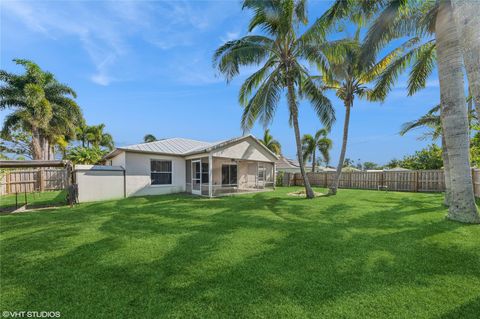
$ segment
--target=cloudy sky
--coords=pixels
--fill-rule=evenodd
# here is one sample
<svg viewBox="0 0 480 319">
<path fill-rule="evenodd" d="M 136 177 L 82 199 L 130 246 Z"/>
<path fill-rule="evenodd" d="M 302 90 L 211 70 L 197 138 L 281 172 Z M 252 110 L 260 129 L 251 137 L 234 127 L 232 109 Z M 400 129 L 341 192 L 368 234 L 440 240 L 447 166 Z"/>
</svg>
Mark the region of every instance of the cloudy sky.
<svg viewBox="0 0 480 319">
<path fill-rule="evenodd" d="M 89 124 L 105 123 L 117 145 L 138 143 L 146 133 L 153 133 L 157 138 L 172 137 L 183 137 L 209 141 L 215 141 L 241 135 L 240 123 L 241 109 L 237 100 L 238 90 L 242 80 L 255 69 L 246 69 L 239 78 L 227 85 L 211 66 L 213 51 L 224 42 L 247 34 L 249 12 L 242 12 L 240 1 L 19 1 L 1 0 L 0 5 L 0 68 L 13 72 L 23 71 L 11 61 L 16 58 L 33 60 L 46 70 L 53 72 L 59 80 L 73 87 L 78 95 L 78 101 Z M 404 137 L 397 135 L 401 124 L 420 116 L 439 101 L 438 83 L 435 73 L 428 83 L 428 87 L 413 97 L 406 97 L 404 77 L 400 79 L 399 84 L 383 104 L 356 101 L 352 114 L 349 146 L 346 157 L 356 160 L 384 163 L 393 158 L 399 158 L 426 145 L 429 141 L 417 141 L 420 132 Z M 281 143 L 286 156 L 295 157 L 293 131 L 289 126 L 285 101 L 281 102 L 270 131 Z M 330 134 L 334 144 L 332 158 L 337 159 L 341 138 L 344 108 L 333 93 L 328 93 L 337 110 L 337 121 Z M 302 133 L 314 133 L 321 125 L 307 103 L 301 103 L 300 122 Z M 327 9 L 330 1 L 309 1 L 309 15 L 312 22 Z M 263 129 L 259 124 L 251 132 L 261 138 Z M 2 111 L 0 117 L 1 122 L 9 111 Z"/>
</svg>

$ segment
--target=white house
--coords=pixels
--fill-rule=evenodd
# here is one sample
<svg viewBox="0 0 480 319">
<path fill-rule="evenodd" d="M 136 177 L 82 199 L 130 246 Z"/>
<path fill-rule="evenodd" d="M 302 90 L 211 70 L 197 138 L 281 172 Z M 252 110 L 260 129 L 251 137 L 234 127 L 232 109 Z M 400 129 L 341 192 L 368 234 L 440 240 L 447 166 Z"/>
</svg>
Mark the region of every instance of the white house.
<svg viewBox="0 0 480 319">
<path fill-rule="evenodd" d="M 150 195 L 186 192 L 211 197 L 230 193 L 262 190 L 269 187 L 274 187 L 275 175 L 275 162 L 279 158 L 252 135 L 248 135 L 220 142 L 213 143 L 181 138 L 170 138 L 148 143 L 144 143 L 116 148 L 104 158 L 108 165 L 125 167 L 125 196 Z"/>
</svg>

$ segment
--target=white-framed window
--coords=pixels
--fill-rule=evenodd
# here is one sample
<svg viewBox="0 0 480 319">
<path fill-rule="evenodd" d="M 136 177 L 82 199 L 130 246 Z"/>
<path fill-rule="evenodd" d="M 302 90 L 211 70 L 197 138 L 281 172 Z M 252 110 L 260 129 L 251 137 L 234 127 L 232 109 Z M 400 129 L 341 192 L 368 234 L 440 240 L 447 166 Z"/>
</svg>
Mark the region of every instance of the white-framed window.
<svg viewBox="0 0 480 319">
<path fill-rule="evenodd" d="M 222 185 L 229 185 L 233 186 L 237 185 L 237 165 L 235 164 L 223 164 L 222 167 Z"/>
<path fill-rule="evenodd" d="M 161 160 L 151 159 L 151 185 L 172 185 L 172 161 L 168 160 Z"/>
<path fill-rule="evenodd" d="M 260 182 L 264 182 L 265 180 L 266 172 L 266 168 L 264 164 L 263 163 L 259 163 L 258 166 L 258 181 Z"/>
</svg>

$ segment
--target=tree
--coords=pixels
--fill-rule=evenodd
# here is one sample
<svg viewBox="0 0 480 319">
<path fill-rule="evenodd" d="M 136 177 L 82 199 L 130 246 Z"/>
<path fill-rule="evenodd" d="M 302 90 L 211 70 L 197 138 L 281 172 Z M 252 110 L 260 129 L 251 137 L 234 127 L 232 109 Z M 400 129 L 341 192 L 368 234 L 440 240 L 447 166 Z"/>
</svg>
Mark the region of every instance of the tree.
<svg viewBox="0 0 480 319">
<path fill-rule="evenodd" d="M 148 143 L 157 141 L 157 138 L 152 134 L 146 134 L 143 139 L 145 143 Z"/>
<path fill-rule="evenodd" d="M 414 155 L 404 157 L 401 164 L 401 167 L 414 170 L 442 169 L 443 164 L 442 149 L 435 144 L 432 144 L 426 148 L 416 152 Z"/>
<path fill-rule="evenodd" d="M 79 107 L 73 99 L 77 96 L 71 88 L 58 82 L 52 74 L 41 70 L 39 66 L 29 60 L 15 60 L 15 62 L 25 68 L 25 74 L 19 75 L 0 70 L 0 80 L 4 83 L 0 88 L 0 109 L 12 108 L 13 112 L 6 116 L 2 131 L 3 138 L 9 138 L 9 134 L 19 128 L 24 131 L 31 133 L 31 145 L 33 159 L 53 159 L 52 143 L 62 136 L 72 136 L 76 127 L 83 118 Z"/>
<path fill-rule="evenodd" d="M 305 1 L 284 0 L 272 1 L 243 0 L 243 8 L 254 11 L 249 26 L 249 32 L 258 27 L 264 31 L 265 35 L 249 35 L 237 40 L 229 41 L 216 50 L 213 58 L 214 64 L 225 77 L 228 82 L 240 72 L 240 67 L 251 65 L 263 65 L 260 69 L 246 79 L 240 89 L 239 98 L 240 103 L 244 108 L 241 125 L 244 130 L 249 130 L 258 119 L 265 127 L 272 121 L 275 111 L 278 106 L 282 92 L 286 91 L 286 95 L 290 117 L 290 123 L 294 129 L 298 160 L 305 187 L 307 198 L 313 198 L 314 194 L 305 171 L 301 143 L 301 137 L 298 119 L 298 98 L 308 99 L 323 125 L 329 129 L 334 120 L 334 111 L 329 100 L 323 94 L 318 84 L 311 76 L 307 68 L 301 61 L 309 60 L 318 63 L 325 61 L 325 57 L 337 53 L 341 47 L 320 40 L 312 41 L 304 35 L 297 36 L 299 24 L 306 25 L 307 19 Z"/>
<path fill-rule="evenodd" d="M 114 144 L 112 135 L 104 131 L 105 127 L 105 123 L 104 125 L 103 123 L 98 125 L 90 126 L 88 130 L 89 131 L 88 138 L 88 142 L 95 148 L 96 148 L 104 147 L 111 151 L 114 147 Z"/>
<path fill-rule="evenodd" d="M 480 1 L 452 0 L 453 8 L 456 24 L 460 38 L 460 43 L 470 89 L 475 104 L 477 116 L 480 118 L 480 14 Z"/>
<path fill-rule="evenodd" d="M 71 161 L 75 164 L 96 164 L 102 160 L 103 156 L 108 152 L 97 147 L 93 147 L 89 148 L 79 146 L 81 147 L 74 147 L 68 150 L 66 158 Z"/>
<path fill-rule="evenodd" d="M 401 47 L 388 53 L 383 59 L 375 63 L 366 63 L 361 59 L 362 53 L 362 43 L 360 39 L 360 29 L 358 29 L 353 39 L 346 39 L 349 43 L 342 60 L 330 60 L 328 64 L 318 66 L 322 69 L 323 77 L 324 87 L 335 91 L 337 96 L 342 100 L 345 108 L 345 117 L 341 150 L 335 178 L 332 186 L 330 187 L 329 194 L 335 195 L 337 191 L 341 173 L 344 165 L 349 131 L 350 114 L 356 97 L 372 101 L 381 100 L 381 98 L 377 98 L 372 95 L 372 91 L 367 85 L 375 80 L 378 75 L 390 65 L 391 61 L 404 49 Z"/>
<path fill-rule="evenodd" d="M 317 149 L 319 151 L 323 160 L 327 165 L 330 160 L 329 152 L 332 147 L 332 140 L 328 138 L 328 131 L 325 129 L 321 129 L 316 132 L 315 136 L 308 134 L 303 135 L 302 141 L 302 145 L 303 157 L 304 161 L 311 161 L 312 165 L 312 172 L 315 172 L 315 167 L 317 163 L 316 156 Z"/>
<path fill-rule="evenodd" d="M 0 154 L 14 154 L 24 158 L 32 159 L 33 157 L 32 145 L 31 138 L 31 134 L 25 132 L 20 129 L 15 129 L 10 132 L 5 138 L 0 138 Z"/>
<path fill-rule="evenodd" d="M 363 169 L 366 170 L 376 170 L 381 169 L 381 166 L 376 163 L 368 161 L 363 163 Z"/>
<path fill-rule="evenodd" d="M 409 80 L 408 88 L 410 95 L 425 86 L 426 79 L 434 68 L 436 59 L 440 81 L 441 101 L 441 119 L 445 142 L 444 155 L 448 160 L 445 164 L 446 177 L 451 176 L 447 182 L 450 186 L 450 200 L 448 219 L 477 224 L 480 220 L 475 203 L 469 160 L 468 131 L 468 120 L 465 102 L 464 85 L 462 70 L 463 66 L 459 38 L 453 17 L 451 4 L 449 0 L 438 1 L 412 2 L 408 1 L 388 0 L 380 5 L 380 11 L 368 32 L 366 44 L 369 50 L 365 50 L 365 58 L 368 62 L 368 56 L 377 52 L 379 47 L 392 40 L 404 36 L 434 34 L 435 38 L 408 52 L 396 60 L 389 69 L 385 70 L 379 80 L 374 95 L 385 91 L 386 86 L 389 90 L 400 73 L 414 60 Z M 420 7 L 411 4 L 420 4 Z"/>
<path fill-rule="evenodd" d="M 269 150 L 278 155 L 282 154 L 281 153 L 281 146 L 279 142 L 280 141 L 275 140 L 271 134 L 269 129 L 266 129 L 264 133 L 263 139 L 261 141 Z"/>
</svg>

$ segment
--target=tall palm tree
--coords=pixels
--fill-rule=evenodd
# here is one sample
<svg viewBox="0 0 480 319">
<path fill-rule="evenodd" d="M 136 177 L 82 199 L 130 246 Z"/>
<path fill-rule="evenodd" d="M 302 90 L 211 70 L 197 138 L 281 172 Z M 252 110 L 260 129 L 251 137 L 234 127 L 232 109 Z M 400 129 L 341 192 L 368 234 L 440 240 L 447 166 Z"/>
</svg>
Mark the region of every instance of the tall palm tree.
<svg viewBox="0 0 480 319">
<path fill-rule="evenodd" d="M 148 143 L 157 141 L 157 138 L 152 134 L 146 134 L 143 139 L 145 143 Z"/>
<path fill-rule="evenodd" d="M 258 27 L 263 30 L 265 35 L 249 35 L 237 40 L 229 41 L 216 50 L 213 58 L 214 64 L 225 77 L 228 82 L 240 73 L 240 67 L 252 65 L 262 65 L 259 70 L 247 78 L 241 87 L 239 95 L 240 104 L 244 107 L 241 123 L 243 130 L 249 130 L 258 119 L 265 127 L 271 122 L 278 106 L 283 92 L 285 92 L 290 116 L 290 123 L 293 127 L 297 149 L 297 156 L 306 192 L 307 198 L 313 198 L 314 194 L 305 171 L 301 143 L 301 137 L 298 116 L 299 111 L 298 104 L 299 97 L 308 99 L 324 126 L 330 127 L 334 120 L 334 110 L 329 100 L 325 97 L 317 84 L 312 78 L 307 68 L 302 62 L 308 60 L 319 62 L 325 60 L 325 56 L 339 50 L 340 46 L 336 46 L 326 42 L 316 43 L 298 34 L 298 26 L 307 24 L 306 5 L 305 0 L 283 0 L 273 1 L 243 0 L 243 8 L 254 11 L 249 26 L 249 32 Z"/>
<path fill-rule="evenodd" d="M 269 129 L 266 129 L 264 133 L 263 139 L 261 141 L 269 150 L 278 155 L 282 154 L 281 153 L 281 146 L 279 142 L 280 141 L 275 140 L 271 134 Z"/>
<path fill-rule="evenodd" d="M 326 65 L 318 65 L 323 74 L 323 78 L 324 88 L 334 90 L 338 98 L 342 99 L 345 109 L 345 119 L 343 129 L 343 136 L 341 150 L 334 181 L 329 190 L 329 194 L 334 195 L 336 194 L 345 158 L 349 131 L 349 126 L 351 110 L 354 105 L 355 98 L 366 99 L 370 101 L 377 101 L 383 99 L 372 95 L 373 91 L 367 85 L 373 82 L 405 48 L 409 46 L 414 41 L 408 41 L 402 46 L 390 52 L 382 59 L 375 63 L 365 63 L 362 59 L 362 43 L 360 39 L 360 29 L 358 29 L 355 35 L 352 39 L 346 39 L 349 43 L 342 60 L 330 60 Z"/>
<path fill-rule="evenodd" d="M 427 42 L 418 48 L 407 53 L 392 64 L 391 68 L 386 70 L 377 84 L 374 95 L 390 90 L 398 75 L 414 60 L 409 80 L 409 94 L 413 94 L 418 89 L 425 86 L 426 80 L 437 62 L 441 96 L 441 121 L 448 161 L 445 169 L 450 177 L 450 203 L 447 218 L 468 223 L 479 223 L 480 219 L 475 203 L 469 156 L 468 116 L 465 102 L 464 81 L 462 71 L 463 67 L 460 40 L 453 17 L 453 10 L 449 0 L 419 2 L 421 7 L 410 7 L 410 2 L 390 0 L 385 2 L 380 13 L 372 25 L 367 35 L 369 50 L 365 50 L 367 56 L 377 51 L 379 46 L 399 37 L 407 35 L 434 35 L 434 39 Z"/>
<path fill-rule="evenodd" d="M 0 70 L 0 80 L 5 84 L 0 87 L 0 109 L 13 108 L 13 112 L 6 117 L 2 131 L 3 136 L 7 136 L 15 129 L 20 128 L 32 134 L 32 151 L 34 159 L 52 159 L 52 144 L 61 137 L 72 137 L 76 126 L 81 122 L 83 118 L 79 107 L 73 99 L 77 96 L 71 88 L 58 82 L 52 74 L 41 70 L 39 66 L 29 60 L 13 60 L 25 68 L 25 74 L 19 75 Z"/>
<path fill-rule="evenodd" d="M 310 160 L 312 163 L 312 172 L 315 172 L 315 167 L 317 162 L 316 155 L 317 149 L 320 153 L 323 161 L 328 165 L 330 158 L 329 152 L 331 149 L 333 144 L 331 139 L 328 136 L 328 131 L 325 129 L 319 129 L 314 136 L 308 134 L 304 134 L 302 139 L 302 143 L 303 155 L 304 161 Z"/>
<path fill-rule="evenodd" d="M 458 31 L 461 36 L 460 41 L 464 61 L 470 90 L 474 101 L 478 118 L 480 118 L 480 14 L 480 1 L 452 0 L 454 14 Z"/>
</svg>

